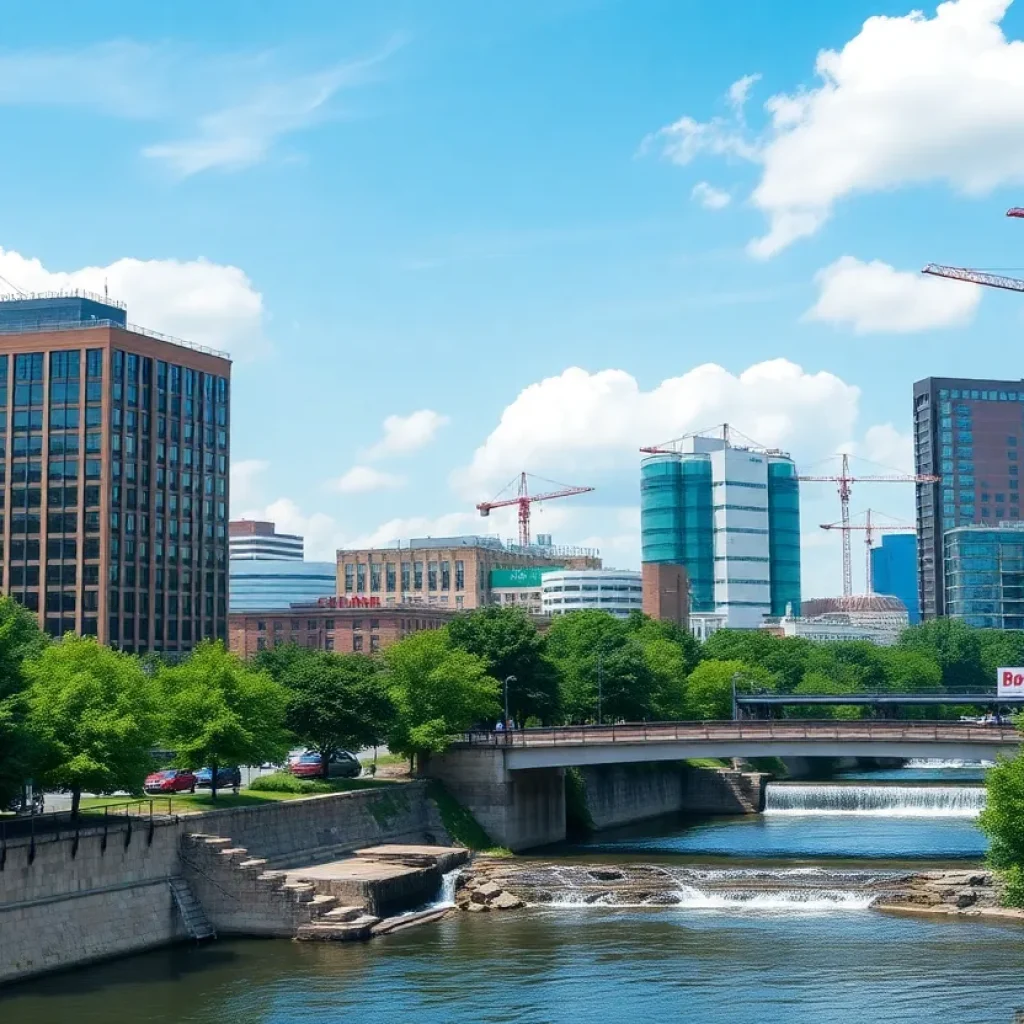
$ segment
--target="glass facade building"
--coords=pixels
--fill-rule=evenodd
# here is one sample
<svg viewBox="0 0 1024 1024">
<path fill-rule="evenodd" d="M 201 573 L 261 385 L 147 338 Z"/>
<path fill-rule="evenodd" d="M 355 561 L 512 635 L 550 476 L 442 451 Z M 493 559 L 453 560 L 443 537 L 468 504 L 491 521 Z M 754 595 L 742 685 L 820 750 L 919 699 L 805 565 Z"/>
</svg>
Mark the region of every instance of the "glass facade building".
<svg viewBox="0 0 1024 1024">
<path fill-rule="evenodd" d="M 788 605 L 799 614 L 801 591 L 799 488 L 796 466 L 786 454 L 730 445 L 725 439 L 697 435 L 683 440 L 680 451 L 653 455 L 643 461 L 641 471 L 641 533 L 643 562 L 684 565 L 690 580 L 690 611 L 697 613 L 717 613 L 725 616 L 730 628 L 756 628 L 765 615 L 784 615 Z"/>
<path fill-rule="evenodd" d="M 291 605 L 308 602 L 335 595 L 337 590 L 337 565 L 332 562 L 310 562 L 258 559 L 231 559 L 230 564 L 230 613 L 240 613 L 255 610 L 289 609 Z"/>
<path fill-rule="evenodd" d="M 35 299 L 38 327 L 32 328 L 19 311 L 27 299 L 0 303 L 0 453 L 2 457 L 3 534 L 0 553 L 3 590 L 37 614 L 41 626 L 54 637 L 73 630 L 127 651 L 181 653 L 205 637 L 227 638 L 227 522 L 229 465 L 230 361 L 224 356 L 126 328 L 123 308 L 104 304 L 97 297 L 61 296 L 45 300 L 58 306 L 51 319 Z M 76 307 L 85 319 L 68 319 Z"/>
<path fill-rule="evenodd" d="M 944 574 L 946 614 L 962 620 L 975 627 L 1001 629 L 1024 630 L 1024 522 L 998 527 L 956 527 L 945 534 Z"/>
<path fill-rule="evenodd" d="M 915 472 L 940 478 L 935 483 L 917 484 L 918 586 L 922 618 L 929 619 L 947 614 L 946 605 L 944 534 L 953 528 L 970 525 L 996 525 L 1002 521 L 1021 518 L 1020 451 L 1024 444 L 1024 381 L 979 380 L 952 378 L 928 378 L 913 385 Z"/>
<path fill-rule="evenodd" d="M 877 594 L 897 597 L 906 607 L 909 625 L 918 624 L 921 618 L 919 602 L 917 572 L 917 536 L 905 534 L 884 534 L 881 539 L 881 544 L 871 549 L 871 558 L 873 590 Z"/>
</svg>

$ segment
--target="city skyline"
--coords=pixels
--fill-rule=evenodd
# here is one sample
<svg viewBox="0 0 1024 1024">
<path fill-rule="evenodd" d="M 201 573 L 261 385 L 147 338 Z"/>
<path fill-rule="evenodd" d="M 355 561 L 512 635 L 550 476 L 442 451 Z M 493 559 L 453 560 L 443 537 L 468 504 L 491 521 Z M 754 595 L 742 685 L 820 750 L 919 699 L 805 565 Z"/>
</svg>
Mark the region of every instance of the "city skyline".
<svg viewBox="0 0 1024 1024">
<path fill-rule="evenodd" d="M 1005 333 L 1019 323 L 1018 298 L 918 275 L 925 262 L 1013 267 L 1023 228 L 1002 215 L 1022 199 L 1020 159 L 1005 143 L 1024 116 L 1015 99 L 993 113 L 992 90 L 1015 97 L 1009 82 L 986 83 L 985 66 L 1024 75 L 1022 5 L 958 0 L 912 18 L 910 1 L 859 0 L 838 10 L 809 5 L 786 32 L 760 4 L 741 3 L 734 24 L 688 4 L 575 0 L 484 10 L 456 1 L 421 9 L 398 1 L 344 9 L 311 0 L 286 13 L 227 3 L 192 20 L 198 34 L 185 40 L 164 13 L 115 4 L 79 19 L 46 4 L 13 12 L 0 58 L 0 116 L 17 159 L 0 170 L 10 203 L 0 241 L 0 278 L 27 292 L 78 286 L 125 301 L 139 324 L 230 352 L 235 361 L 233 516 L 265 519 L 307 539 L 307 558 L 330 560 L 337 548 L 377 546 L 413 536 L 516 532 L 511 513 L 482 522 L 474 510 L 522 470 L 597 491 L 537 510 L 533 528 L 565 544 L 600 547 L 605 566 L 639 567 L 639 447 L 727 421 L 762 444 L 784 447 L 804 473 L 841 448 L 902 472 L 913 470 L 911 384 L 924 376 L 1017 377 Z M 839 518 L 833 487 L 802 486 L 803 594 L 840 592 L 840 538 L 817 528 Z M 856 486 L 852 505 L 914 520 L 914 488 Z M 903 123 L 924 88 L 938 111 L 951 95 L 970 100 L 967 114 Z M 883 117 L 888 141 L 851 155 L 844 126 Z M 915 77 L 884 58 L 897 45 L 915 53 Z M 955 51 L 956 79 L 942 63 Z M 830 159 L 804 160 L 809 146 Z"/>
</svg>

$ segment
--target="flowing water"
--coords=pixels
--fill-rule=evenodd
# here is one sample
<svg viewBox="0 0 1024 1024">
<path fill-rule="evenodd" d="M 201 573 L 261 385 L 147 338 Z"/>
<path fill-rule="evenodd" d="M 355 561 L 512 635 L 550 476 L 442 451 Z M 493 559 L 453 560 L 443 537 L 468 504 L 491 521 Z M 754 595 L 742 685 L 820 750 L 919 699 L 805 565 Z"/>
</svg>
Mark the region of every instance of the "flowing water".
<svg viewBox="0 0 1024 1024">
<path fill-rule="evenodd" d="M 28 983 L 0 997 L 1 1024 L 180 1024 L 526 1024 L 620 1024 L 637 1019 L 723 1024 L 1009 1024 L 1024 1003 L 1024 929 L 980 920 L 891 917 L 870 909 L 907 872 L 944 861 L 978 862 L 986 846 L 975 822 L 984 800 L 978 785 L 953 785 L 964 766 L 911 766 L 890 782 L 886 773 L 856 782 L 771 784 L 764 815 L 730 819 L 661 821 L 605 834 L 528 861 L 520 872 L 529 893 L 526 910 L 502 914 L 452 914 L 443 921 L 360 944 L 309 944 L 278 941 L 223 941 L 198 948 L 183 946 Z M 451 902 L 456 882 L 455 872 L 444 877 L 436 906 Z M 937 785 L 910 785 L 921 771 L 940 772 Z"/>
</svg>

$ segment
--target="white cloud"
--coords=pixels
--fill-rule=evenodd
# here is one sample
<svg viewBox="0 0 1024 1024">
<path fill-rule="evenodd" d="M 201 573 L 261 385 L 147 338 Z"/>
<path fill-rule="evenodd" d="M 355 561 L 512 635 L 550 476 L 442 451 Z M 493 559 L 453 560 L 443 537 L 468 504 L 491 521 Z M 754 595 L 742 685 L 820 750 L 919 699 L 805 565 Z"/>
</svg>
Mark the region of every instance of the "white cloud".
<svg viewBox="0 0 1024 1024">
<path fill-rule="evenodd" d="M 805 315 L 805 319 L 850 325 L 857 334 L 881 332 L 906 333 L 937 328 L 963 326 L 971 321 L 981 300 L 981 288 L 923 275 L 918 272 L 898 271 L 882 261 L 863 262 L 851 256 L 845 256 L 818 272 L 815 278 L 819 291 L 817 302 Z"/>
<path fill-rule="evenodd" d="M 840 50 L 822 50 L 815 61 L 818 85 L 772 96 L 764 106 L 771 121 L 761 136 L 748 133 L 739 115 L 700 122 L 688 116 L 654 134 L 667 158 L 686 164 L 700 154 L 735 156 L 762 164 L 763 172 L 751 200 L 769 218 L 769 233 L 749 244 L 752 255 L 764 258 L 817 231 L 830 217 L 835 203 L 854 194 L 885 191 L 913 184 L 939 182 L 967 195 L 984 195 L 999 186 L 1024 181 L 1024 42 L 1006 39 L 1000 26 L 1012 0 L 953 0 L 938 5 L 933 18 L 917 10 L 900 17 L 872 16 Z"/>
<path fill-rule="evenodd" d="M 360 466 L 354 466 L 339 478 L 328 483 L 328 488 L 340 493 L 351 494 L 367 493 L 382 490 L 400 488 L 406 481 L 400 476 L 382 471 L 372 467 Z"/>
<path fill-rule="evenodd" d="M 453 484 L 468 498 L 489 494 L 526 465 L 534 473 L 584 484 L 599 471 L 638 468 L 640 445 L 651 445 L 726 421 L 761 443 L 790 449 L 799 446 L 806 456 L 821 457 L 836 450 L 838 442 L 852 435 L 860 391 L 828 372 L 810 373 L 783 358 L 755 364 L 737 376 L 714 364 L 704 364 L 645 392 L 628 372 L 612 369 L 591 373 L 577 366 L 525 388 L 503 412 L 499 423 L 474 454 L 470 465 L 454 473 Z"/>
<path fill-rule="evenodd" d="M 391 415 L 384 420 L 382 438 L 365 453 L 367 458 L 380 458 L 411 453 L 420 449 L 432 442 L 439 430 L 449 422 L 449 417 L 429 409 L 424 409 L 413 412 L 407 416 Z"/>
<path fill-rule="evenodd" d="M 126 302 L 130 321 L 169 335 L 230 352 L 233 356 L 258 354 L 266 345 L 262 331 L 263 299 L 244 272 L 237 267 L 213 263 L 202 258 L 193 261 L 120 259 L 104 267 L 87 267 L 68 272 L 49 271 L 38 259 L 25 257 L 14 251 L 0 249 L 0 275 L 25 293 L 79 289 L 101 294 L 108 288 L 111 297 Z"/>
<path fill-rule="evenodd" d="M 281 497 L 267 504 L 254 506 L 233 514 L 233 518 L 240 518 L 273 522 L 278 532 L 301 535 L 305 538 L 304 550 L 306 561 L 335 561 L 336 550 L 344 545 L 344 535 L 338 522 L 333 516 L 319 512 L 306 514 L 294 500 L 285 497 Z"/>
<path fill-rule="evenodd" d="M 209 54 L 171 42 L 151 45 L 127 41 L 107 42 L 74 49 L 9 51 L 0 55 L 0 104 L 86 108 L 108 116 L 159 122 L 180 137 L 144 146 L 143 156 L 164 163 L 175 175 L 186 176 L 212 169 L 238 170 L 268 158 L 279 140 L 338 114 L 332 104 L 340 92 L 371 80 L 376 68 L 402 44 L 397 38 L 372 55 L 314 70 L 295 71 L 276 52 Z"/>
<path fill-rule="evenodd" d="M 702 205 L 705 209 L 718 210 L 728 206 L 731 201 L 730 194 L 711 185 L 707 182 L 701 181 L 694 186 L 691 193 L 691 198 Z"/>
<path fill-rule="evenodd" d="M 752 87 L 761 80 L 762 75 L 758 73 L 744 76 L 732 84 L 728 89 L 727 96 L 730 105 L 733 109 L 737 116 L 741 116 L 748 99 Z"/>
<path fill-rule="evenodd" d="M 890 422 L 869 427 L 860 443 L 851 445 L 847 448 L 851 453 L 900 473 L 912 473 L 914 469 L 913 440 L 911 433 L 902 433 Z"/>
<path fill-rule="evenodd" d="M 247 507 L 258 501 L 263 477 L 269 467 L 269 462 L 258 459 L 232 461 L 230 467 L 230 480 L 232 509 Z"/>
</svg>

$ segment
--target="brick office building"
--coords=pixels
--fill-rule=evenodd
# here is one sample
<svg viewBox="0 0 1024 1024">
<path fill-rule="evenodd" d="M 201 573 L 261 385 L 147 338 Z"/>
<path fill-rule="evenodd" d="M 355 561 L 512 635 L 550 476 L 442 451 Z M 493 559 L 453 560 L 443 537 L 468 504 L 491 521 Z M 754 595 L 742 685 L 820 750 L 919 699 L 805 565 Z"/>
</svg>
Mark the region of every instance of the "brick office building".
<svg viewBox="0 0 1024 1024">
<path fill-rule="evenodd" d="M 339 595 L 349 597 L 377 597 L 384 607 L 406 604 L 434 606 L 456 610 L 468 610 L 493 603 L 491 571 L 500 569 L 539 568 L 592 569 L 602 567 L 601 559 L 595 550 L 533 546 L 528 548 L 503 544 L 498 538 L 483 536 L 462 536 L 458 537 L 412 539 L 406 547 L 341 550 L 337 553 Z"/>
<path fill-rule="evenodd" d="M 384 607 L 377 599 L 332 597 L 309 603 L 293 604 L 288 611 L 277 609 L 231 614 L 229 618 L 229 646 L 232 652 L 244 658 L 251 658 L 261 650 L 292 643 L 304 648 L 342 653 L 376 653 L 414 632 L 442 627 L 454 617 L 454 610 L 418 605 Z"/>
<path fill-rule="evenodd" d="M 67 294 L 0 300 L 0 450 L 5 484 L 2 491 L 2 590 L 37 614 L 41 626 L 54 637 L 72 630 L 130 652 L 185 652 L 205 637 L 227 638 L 230 361 L 225 355 L 128 326 L 125 307 L 94 296 Z"/>
</svg>

